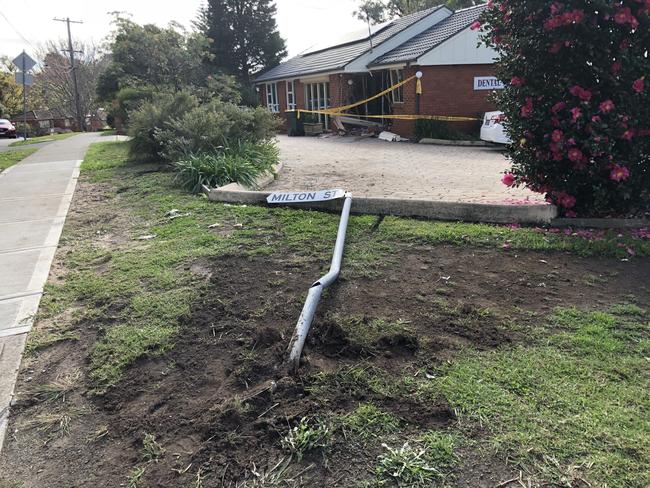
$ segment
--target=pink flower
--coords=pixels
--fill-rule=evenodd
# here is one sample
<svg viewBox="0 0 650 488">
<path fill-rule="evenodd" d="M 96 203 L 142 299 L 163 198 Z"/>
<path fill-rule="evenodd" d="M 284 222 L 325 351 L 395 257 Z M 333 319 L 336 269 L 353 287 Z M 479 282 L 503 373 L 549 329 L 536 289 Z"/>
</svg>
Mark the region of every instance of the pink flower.
<svg viewBox="0 0 650 488">
<path fill-rule="evenodd" d="M 610 179 L 617 182 L 623 181 L 629 178 L 630 173 L 628 168 L 615 164 L 613 168 L 610 173 Z"/>
<path fill-rule="evenodd" d="M 633 17 L 631 11 L 630 7 L 626 7 L 618 9 L 614 17 L 615 22 L 620 25 L 624 24 L 630 21 L 630 18 Z"/>
<path fill-rule="evenodd" d="M 565 102 L 558 102 L 551 108 L 551 112 L 555 114 L 557 114 L 557 113 L 567 107 Z"/>
<path fill-rule="evenodd" d="M 568 151 L 568 157 L 570 161 L 577 162 L 582 161 L 584 156 L 580 149 L 576 148 L 573 148 Z"/>
<path fill-rule="evenodd" d="M 473 22 L 470 27 L 471 30 L 477 30 L 481 28 L 481 24 L 480 21 L 477 20 Z"/>
<path fill-rule="evenodd" d="M 637 93 L 642 93 L 644 90 L 644 78 L 640 78 L 636 80 L 635 80 L 632 85 L 633 90 Z"/>
<path fill-rule="evenodd" d="M 569 91 L 573 96 L 578 96 L 581 100 L 585 101 L 589 101 L 592 97 L 592 93 L 588 90 L 586 90 L 581 87 L 577 85 L 571 87 Z"/>
<path fill-rule="evenodd" d="M 510 83 L 512 86 L 519 87 L 524 85 L 524 79 L 516 76 L 512 78 Z"/>
<path fill-rule="evenodd" d="M 582 117 L 582 111 L 580 108 L 576 107 L 575 107 L 571 109 L 572 118 L 572 122 L 575 123 L 576 123 L 578 118 Z"/>
<path fill-rule="evenodd" d="M 510 187 L 515 183 L 516 180 L 515 175 L 509 172 L 504 174 L 501 180 L 502 183 L 507 186 Z"/>
<path fill-rule="evenodd" d="M 525 105 L 521 107 L 521 116 L 526 118 L 530 116 L 532 114 L 533 108 L 533 101 L 532 97 L 526 97 L 526 101 Z"/>
<path fill-rule="evenodd" d="M 614 62 L 611 66 L 611 71 L 614 75 L 618 75 L 620 72 L 622 68 L 622 67 L 621 63 L 617 61 L 618 62 Z"/>
<path fill-rule="evenodd" d="M 622 139 L 630 141 L 633 139 L 634 135 L 634 130 L 630 129 L 629 129 L 625 131 L 621 136 Z"/>
<path fill-rule="evenodd" d="M 562 207 L 569 209 L 574 207 L 576 203 L 576 198 L 573 196 L 565 192 L 559 192 L 556 194 L 557 202 Z"/>
<path fill-rule="evenodd" d="M 563 137 L 563 133 L 561 130 L 557 129 L 553 131 L 551 135 L 551 140 L 556 143 L 562 141 Z"/>
<path fill-rule="evenodd" d="M 599 110 L 604 113 L 608 113 L 614 110 L 615 106 L 612 100 L 607 100 L 602 102 L 599 106 Z"/>
<path fill-rule="evenodd" d="M 601 122 L 601 117 L 597 115 L 595 115 L 591 117 L 592 122 L 597 123 Z"/>
</svg>

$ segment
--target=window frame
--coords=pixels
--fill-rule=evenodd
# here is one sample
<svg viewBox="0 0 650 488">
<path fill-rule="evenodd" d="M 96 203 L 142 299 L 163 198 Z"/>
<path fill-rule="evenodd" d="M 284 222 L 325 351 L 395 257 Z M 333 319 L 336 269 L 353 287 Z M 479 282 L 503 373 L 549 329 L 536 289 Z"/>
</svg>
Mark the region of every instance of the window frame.
<svg viewBox="0 0 650 488">
<path fill-rule="evenodd" d="M 294 110 L 297 108 L 296 99 L 295 80 L 286 80 L 286 96 L 287 110 Z M 288 88 L 291 87 L 291 89 Z M 290 101 L 291 98 L 291 103 Z"/>
<path fill-rule="evenodd" d="M 389 69 L 391 86 L 392 86 L 404 80 L 404 73 L 403 69 Z M 400 104 L 404 103 L 404 85 L 392 91 L 391 92 L 391 99 L 393 104 Z"/>
<path fill-rule="evenodd" d="M 279 105 L 277 89 L 277 82 L 269 82 L 265 84 L 267 108 L 270 112 L 275 113 L 280 113 Z"/>
</svg>

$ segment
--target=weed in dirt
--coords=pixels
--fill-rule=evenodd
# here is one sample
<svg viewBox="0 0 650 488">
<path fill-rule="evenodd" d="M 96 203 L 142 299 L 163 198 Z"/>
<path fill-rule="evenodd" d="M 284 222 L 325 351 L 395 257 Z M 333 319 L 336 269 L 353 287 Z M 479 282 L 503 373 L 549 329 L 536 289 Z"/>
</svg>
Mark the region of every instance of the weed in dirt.
<svg viewBox="0 0 650 488">
<path fill-rule="evenodd" d="M 29 333 L 25 348 L 25 354 L 29 356 L 33 355 L 37 352 L 58 343 L 65 341 L 78 341 L 80 337 L 78 332 L 68 330 L 64 327 L 55 327 L 48 328 L 36 328 Z"/>
<path fill-rule="evenodd" d="M 159 458 L 163 455 L 165 451 L 163 447 L 156 441 L 156 437 L 152 434 L 146 433 L 143 440 L 143 444 L 142 455 L 145 461 L 149 462 L 153 461 L 157 462 Z"/>
<path fill-rule="evenodd" d="M 360 364 L 346 366 L 334 371 L 316 373 L 309 378 L 306 390 L 314 396 L 326 399 L 333 394 L 347 396 L 351 398 L 366 396 L 369 392 L 388 397 L 394 397 L 404 393 L 404 382 L 397 381 L 386 372 L 367 363 L 358 363 Z"/>
<path fill-rule="evenodd" d="M 343 316 L 335 314 L 330 316 L 330 320 L 340 326 L 346 334 L 350 341 L 361 346 L 363 350 L 373 351 L 380 347 L 386 347 L 399 346 L 411 351 L 415 351 L 418 346 L 418 340 L 413 330 L 408 326 L 409 322 L 403 319 L 391 320 L 383 318 L 371 318 L 364 316 Z"/>
<path fill-rule="evenodd" d="M 458 443 L 458 437 L 452 434 L 436 431 L 429 431 L 420 438 L 420 442 L 424 445 L 426 452 L 426 456 L 430 463 L 440 472 L 450 471 L 458 459 L 455 450 Z"/>
<path fill-rule="evenodd" d="M 282 447 L 299 461 L 308 453 L 314 451 L 321 451 L 324 455 L 324 450 L 329 446 L 331 439 L 332 432 L 331 427 L 323 422 L 315 420 L 310 420 L 306 418 L 301 418 L 299 424 L 289 429 L 288 433 L 281 439 L 281 443 Z"/>
<path fill-rule="evenodd" d="M 120 325 L 111 327 L 103 338 L 95 346 L 92 353 L 90 365 L 91 369 L 90 378 L 94 384 L 93 393 L 98 394 L 104 393 L 106 389 L 118 382 L 125 368 L 139 358 L 146 356 L 154 357 L 164 353 L 173 347 L 173 338 L 177 331 L 177 326 L 173 325 L 165 327 L 158 324 L 144 326 Z"/>
<path fill-rule="evenodd" d="M 509 456 L 530 472 L 538 472 L 543 480 L 564 485 L 584 479 L 593 485 L 644 487 L 650 485 L 650 425 L 645 414 L 650 407 L 647 359 L 650 355 L 649 324 L 635 322 L 634 317 L 620 317 L 597 311 L 583 311 L 575 309 L 557 309 L 550 319 L 549 337 L 527 347 L 521 346 L 482 353 L 467 352 L 453 362 L 437 377 L 421 385 L 420 393 L 425 398 L 436 398 L 442 393 L 463 418 L 479 421 L 492 432 L 490 443 L 500 452 Z"/>
<path fill-rule="evenodd" d="M 448 244 L 466 246 L 501 247 L 507 243 L 509 249 L 521 249 L 543 251 L 566 251 L 583 256 L 602 256 L 629 257 L 627 249 L 632 249 L 639 256 L 650 256 L 650 241 L 635 238 L 630 232 L 607 231 L 596 238 L 587 238 L 582 235 L 569 232 L 551 232 L 543 229 L 531 228 L 513 228 L 502 226 L 482 224 L 473 224 L 425 221 L 395 217 L 386 217 L 379 227 L 379 233 L 387 238 L 401 240 L 409 239 L 434 244 Z"/>
<path fill-rule="evenodd" d="M 65 402 L 66 396 L 81 384 L 82 374 L 80 370 L 74 369 L 66 374 L 59 376 L 53 382 L 35 386 L 30 396 L 41 402 L 53 402 L 59 400 Z"/>
<path fill-rule="evenodd" d="M 122 487 L 127 488 L 137 488 L 140 486 L 140 482 L 146 471 L 146 467 L 136 467 L 131 470 L 125 483 L 121 484 Z"/>
<path fill-rule="evenodd" d="M 421 447 L 412 447 L 408 443 L 404 443 L 400 448 L 392 448 L 386 444 L 382 444 L 386 452 L 379 457 L 376 472 L 379 483 L 394 482 L 397 486 L 420 487 L 425 487 L 430 486 L 436 480 L 441 477 L 441 473 L 431 464 L 426 455 L 426 449 Z"/>
<path fill-rule="evenodd" d="M 38 414 L 26 422 L 25 427 L 31 429 L 35 429 L 47 434 L 49 440 L 58 437 L 64 437 L 70 435 L 72 420 L 86 413 L 79 409 L 67 409 L 62 411 L 54 411 Z"/>
<path fill-rule="evenodd" d="M 635 304 L 631 303 L 624 303 L 620 304 L 616 304 L 611 307 L 609 311 L 612 314 L 619 316 L 635 316 L 641 318 L 645 318 L 647 315 L 647 310 L 644 309 Z"/>
<path fill-rule="evenodd" d="M 362 443 L 370 439 L 397 432 L 400 427 L 400 421 L 392 414 L 384 411 L 372 404 L 361 404 L 353 411 L 340 417 L 337 422 L 337 426 L 341 429 L 346 440 L 354 442 L 358 441 Z"/>
</svg>

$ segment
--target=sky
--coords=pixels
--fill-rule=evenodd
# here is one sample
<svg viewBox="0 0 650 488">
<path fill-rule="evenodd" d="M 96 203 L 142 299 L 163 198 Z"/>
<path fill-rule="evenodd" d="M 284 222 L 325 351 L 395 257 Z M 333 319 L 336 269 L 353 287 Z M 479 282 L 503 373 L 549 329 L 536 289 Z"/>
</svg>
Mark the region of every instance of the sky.
<svg viewBox="0 0 650 488">
<path fill-rule="evenodd" d="M 54 17 L 83 21 L 83 24 L 71 24 L 73 38 L 99 43 L 111 30 L 109 11 L 129 12 L 137 23 L 153 23 L 163 27 L 173 20 L 189 28 L 204 0 L 185 0 L 181 2 L 166 0 L 111 0 L 104 2 L 97 0 L 0 0 L 0 55 L 6 55 L 12 59 L 24 49 L 33 56 L 34 51 L 46 41 L 67 37 L 65 23 L 53 21 Z M 276 0 L 278 10 L 277 21 L 281 35 L 287 42 L 289 55 L 293 56 L 326 39 L 336 38 L 348 32 L 362 29 L 365 24 L 351 16 L 357 4 L 356 0 Z"/>
</svg>

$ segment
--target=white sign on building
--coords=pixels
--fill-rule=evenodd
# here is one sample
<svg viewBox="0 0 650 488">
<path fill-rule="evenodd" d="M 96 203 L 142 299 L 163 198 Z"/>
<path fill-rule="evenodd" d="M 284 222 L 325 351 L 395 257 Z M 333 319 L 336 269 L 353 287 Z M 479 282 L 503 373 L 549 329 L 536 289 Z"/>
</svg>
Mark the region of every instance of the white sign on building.
<svg viewBox="0 0 650 488">
<path fill-rule="evenodd" d="M 504 84 L 497 78 L 493 76 L 481 76 L 477 77 L 474 77 L 474 91 L 485 90 L 499 90 L 504 89 Z"/>
</svg>

